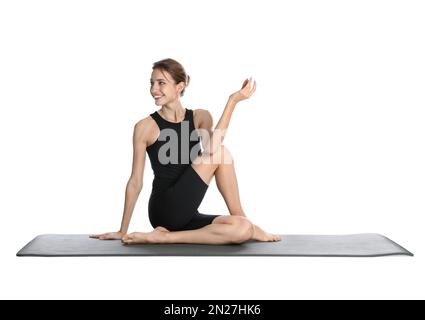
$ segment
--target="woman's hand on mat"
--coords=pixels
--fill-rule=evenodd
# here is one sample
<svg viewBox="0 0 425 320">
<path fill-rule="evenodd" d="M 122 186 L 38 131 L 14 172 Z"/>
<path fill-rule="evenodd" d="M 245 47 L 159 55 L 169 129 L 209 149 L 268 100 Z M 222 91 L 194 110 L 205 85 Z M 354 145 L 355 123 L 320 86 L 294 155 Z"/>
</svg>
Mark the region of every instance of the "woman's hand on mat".
<svg viewBox="0 0 425 320">
<path fill-rule="evenodd" d="M 112 232 L 100 234 L 95 234 L 89 235 L 90 238 L 94 238 L 102 240 L 121 240 L 122 238 L 125 234 L 121 232 L 117 231 L 119 232 Z"/>
<path fill-rule="evenodd" d="M 242 88 L 238 91 L 230 95 L 229 98 L 236 102 L 236 103 L 246 99 L 250 98 L 253 93 L 255 92 L 256 88 L 256 83 L 255 79 L 253 82 L 252 77 L 248 79 L 246 79 L 243 83 Z"/>
</svg>

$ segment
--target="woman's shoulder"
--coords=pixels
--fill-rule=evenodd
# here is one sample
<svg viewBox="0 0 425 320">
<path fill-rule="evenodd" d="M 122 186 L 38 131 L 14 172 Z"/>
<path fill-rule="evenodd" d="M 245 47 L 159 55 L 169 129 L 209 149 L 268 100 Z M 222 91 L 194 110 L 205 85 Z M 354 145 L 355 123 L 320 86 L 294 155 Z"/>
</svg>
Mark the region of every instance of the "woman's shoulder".
<svg viewBox="0 0 425 320">
<path fill-rule="evenodd" d="M 207 119 L 212 118 L 211 113 L 206 109 L 203 108 L 193 109 L 193 117 L 196 118 L 194 117 L 201 119 Z"/>
<path fill-rule="evenodd" d="M 210 114 L 208 110 L 203 108 L 196 108 L 198 109 L 193 109 L 193 115 L 202 116 L 208 114 Z"/>
<path fill-rule="evenodd" d="M 212 118 L 211 114 L 207 109 L 199 108 L 193 110 L 193 117 L 196 129 L 200 127 L 198 126 L 202 123 L 209 123 L 213 121 Z"/>
<path fill-rule="evenodd" d="M 144 128 L 148 128 L 153 126 L 155 124 L 155 120 L 152 118 L 150 114 L 145 117 L 141 119 L 135 124 L 135 128 L 140 128 L 140 129 Z"/>
<path fill-rule="evenodd" d="M 156 135 L 157 135 L 158 127 L 156 124 L 155 120 L 149 115 L 148 115 L 137 122 L 134 126 L 134 131 L 136 135 L 141 137 L 149 142 L 150 140 L 154 140 Z"/>
</svg>

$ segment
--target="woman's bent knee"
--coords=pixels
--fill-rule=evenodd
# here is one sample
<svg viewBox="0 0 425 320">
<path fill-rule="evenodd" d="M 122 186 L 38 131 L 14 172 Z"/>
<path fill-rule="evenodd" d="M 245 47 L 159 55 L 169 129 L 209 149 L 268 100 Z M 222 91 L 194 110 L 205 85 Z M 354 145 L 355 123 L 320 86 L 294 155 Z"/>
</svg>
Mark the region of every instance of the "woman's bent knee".
<svg viewBox="0 0 425 320">
<path fill-rule="evenodd" d="M 217 166 L 221 164 L 232 164 L 233 162 L 233 158 L 229 150 L 223 144 L 213 153 L 204 153 L 193 161 L 194 164 L 206 164 L 213 165 Z"/>
</svg>

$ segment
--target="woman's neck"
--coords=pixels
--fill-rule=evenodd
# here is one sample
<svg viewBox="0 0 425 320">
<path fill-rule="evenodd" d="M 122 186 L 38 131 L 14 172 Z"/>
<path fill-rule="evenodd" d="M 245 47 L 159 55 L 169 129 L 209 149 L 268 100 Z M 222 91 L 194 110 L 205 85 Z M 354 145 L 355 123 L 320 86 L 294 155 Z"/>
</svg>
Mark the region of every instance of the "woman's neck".
<svg viewBox="0 0 425 320">
<path fill-rule="evenodd" d="M 183 120 L 186 111 L 184 107 L 180 106 L 173 107 L 165 105 L 163 105 L 161 109 L 159 111 L 162 117 L 169 121 L 174 122 L 179 122 Z"/>
</svg>

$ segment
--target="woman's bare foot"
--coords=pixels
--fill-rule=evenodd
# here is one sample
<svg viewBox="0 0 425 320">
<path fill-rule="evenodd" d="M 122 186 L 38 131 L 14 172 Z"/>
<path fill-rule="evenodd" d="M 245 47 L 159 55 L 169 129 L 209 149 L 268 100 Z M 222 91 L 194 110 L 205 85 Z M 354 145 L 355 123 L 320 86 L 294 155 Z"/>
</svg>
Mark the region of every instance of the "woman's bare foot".
<svg viewBox="0 0 425 320">
<path fill-rule="evenodd" d="M 265 242 L 272 241 L 281 241 L 281 237 L 280 235 L 272 234 L 266 232 L 259 227 L 255 225 L 254 226 L 254 231 L 253 240 Z"/>
<path fill-rule="evenodd" d="M 166 238 L 165 237 L 166 233 L 170 232 L 169 230 L 163 227 L 156 227 L 153 231 L 144 233 L 145 232 L 136 232 L 126 235 L 122 238 L 122 242 L 125 244 L 149 243 L 165 243 Z"/>
</svg>

